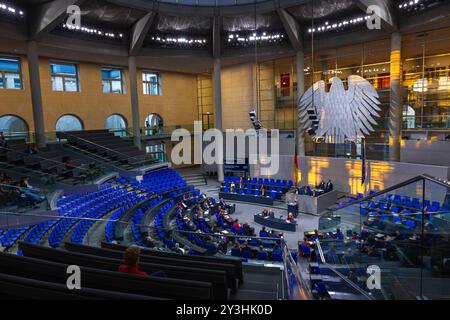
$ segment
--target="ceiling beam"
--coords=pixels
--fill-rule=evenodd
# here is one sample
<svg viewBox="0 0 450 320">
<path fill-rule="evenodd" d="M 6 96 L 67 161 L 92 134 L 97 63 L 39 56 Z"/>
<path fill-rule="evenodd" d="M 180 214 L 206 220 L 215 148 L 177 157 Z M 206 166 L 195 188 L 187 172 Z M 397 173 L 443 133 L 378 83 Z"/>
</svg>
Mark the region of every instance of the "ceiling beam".
<svg viewBox="0 0 450 320">
<path fill-rule="evenodd" d="M 190 5 L 185 5 L 173 3 L 157 2 L 158 6 L 158 12 L 168 14 L 187 16 L 193 16 L 191 15 L 214 17 L 217 8 L 216 6 Z M 254 14 L 255 8 L 255 4 L 228 5 L 218 6 L 221 16 L 234 15 Z M 109 0 L 107 1 L 121 6 L 134 8 L 140 10 L 150 11 L 153 7 L 153 3 L 156 1 L 142 0 Z M 256 12 L 262 14 L 270 12 L 274 10 L 274 3 L 271 1 L 256 2 Z M 280 8 L 288 8 L 312 2 L 310 0 L 278 0 Z"/>
<path fill-rule="evenodd" d="M 216 58 L 220 58 L 221 54 L 221 37 L 222 19 L 219 15 L 215 15 L 213 19 L 213 29 L 212 27 L 213 34 L 213 38 L 212 36 L 213 42 L 213 57 Z"/>
<path fill-rule="evenodd" d="M 300 25 L 295 18 L 291 15 L 284 9 L 278 7 L 277 13 L 283 25 L 284 29 L 288 36 L 291 44 L 295 51 L 299 51 L 303 49 L 301 31 Z"/>
<path fill-rule="evenodd" d="M 129 52 L 130 56 L 134 56 L 138 55 L 141 50 L 142 46 L 150 28 L 156 16 L 156 12 L 151 11 L 135 23 L 133 27 L 131 32 Z"/>
<path fill-rule="evenodd" d="M 32 40 L 39 40 L 53 30 L 58 24 L 62 23 L 64 19 L 67 15 L 67 8 L 72 5 L 77 5 L 79 6 L 87 0 L 55 0 L 40 5 L 33 9 L 33 14 L 31 20 L 29 23 L 30 27 L 29 32 L 29 38 Z"/>
<path fill-rule="evenodd" d="M 403 33 L 414 33 L 419 32 L 428 31 L 435 28 L 444 28 L 450 26 L 450 3 L 446 3 L 429 9 L 421 13 L 417 13 L 417 14 L 406 17 L 400 21 L 400 31 Z"/>
<path fill-rule="evenodd" d="M 369 7 L 375 5 L 373 6 L 378 6 L 381 20 L 381 28 L 386 31 L 391 33 L 392 32 L 398 31 L 398 27 L 396 13 L 393 6 L 393 1 L 387 0 L 357 0 L 356 3 L 358 7 L 366 13 Z"/>
</svg>

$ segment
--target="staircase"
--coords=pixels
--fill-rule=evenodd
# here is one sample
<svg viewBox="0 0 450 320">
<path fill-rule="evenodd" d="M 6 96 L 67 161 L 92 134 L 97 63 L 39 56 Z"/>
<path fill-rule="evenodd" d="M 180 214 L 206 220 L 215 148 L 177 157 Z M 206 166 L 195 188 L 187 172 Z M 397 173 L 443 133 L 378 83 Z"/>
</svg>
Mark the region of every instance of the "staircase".
<svg viewBox="0 0 450 320">
<path fill-rule="evenodd" d="M 279 267 L 268 267 L 253 265 L 247 265 L 243 264 L 244 282 L 239 288 L 236 293 L 231 296 L 231 300 L 273 300 L 284 299 L 284 291 L 282 283 L 283 279 L 282 276 L 283 274 Z"/>
<path fill-rule="evenodd" d="M 192 185 L 195 187 L 207 185 L 206 179 L 205 178 L 203 174 L 187 174 L 185 175 L 181 174 L 181 177 L 185 180 L 188 185 Z"/>
</svg>

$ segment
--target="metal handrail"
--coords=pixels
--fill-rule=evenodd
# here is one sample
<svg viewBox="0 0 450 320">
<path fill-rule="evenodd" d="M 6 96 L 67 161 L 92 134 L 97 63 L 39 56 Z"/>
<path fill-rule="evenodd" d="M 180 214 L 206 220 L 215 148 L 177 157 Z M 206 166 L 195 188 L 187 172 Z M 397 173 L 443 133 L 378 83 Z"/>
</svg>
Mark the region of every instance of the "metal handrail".
<svg viewBox="0 0 450 320">
<path fill-rule="evenodd" d="M 293 271 L 295 277 L 298 284 L 298 296 L 302 300 L 313 300 L 314 298 L 311 289 L 308 285 L 298 269 L 297 265 L 292 256 L 285 240 L 283 238 L 282 243 L 282 249 L 283 261 L 284 271 L 283 269 L 284 278 L 287 290 L 289 290 L 289 285 L 288 264 L 287 266 L 288 259 L 291 266 L 295 266 L 292 271 Z"/>
<path fill-rule="evenodd" d="M 57 164 L 57 166 L 65 166 L 63 165 L 65 164 L 60 161 L 55 160 L 48 158 L 43 157 L 38 154 L 40 153 L 32 154 L 30 155 L 30 154 L 9 148 L 5 147 L 0 147 L 0 149 L 2 149 L 6 151 L 11 152 L 17 153 L 21 155 L 27 156 L 33 156 L 39 158 L 39 159 L 49 161 Z M 84 168 L 80 166 L 74 166 L 74 170 L 76 168 L 85 171 L 89 171 L 89 169 Z M 56 177 L 59 175 L 49 174 L 55 177 Z"/>
<path fill-rule="evenodd" d="M 357 204 L 368 201 L 374 198 L 384 194 L 389 193 L 389 192 L 403 187 L 412 183 L 419 182 L 417 181 L 427 180 L 441 185 L 447 188 L 450 188 L 449 184 L 438 180 L 426 174 L 422 174 L 422 175 L 417 176 L 407 180 L 403 182 L 387 188 L 383 190 L 356 200 L 352 203 L 348 203 L 337 209 L 331 211 L 333 211 L 333 212 L 344 209 Z M 431 214 L 433 212 L 426 212 Z"/>
<path fill-rule="evenodd" d="M 60 132 L 64 134 L 75 138 L 89 143 L 101 148 L 115 153 L 126 157 L 128 159 L 139 159 L 135 156 L 130 156 L 128 155 L 113 149 L 103 146 L 91 141 L 80 137 L 75 135 L 70 134 L 67 132 Z"/>
<path fill-rule="evenodd" d="M 370 295 L 359 287 L 359 286 L 355 284 L 344 275 L 340 272 L 336 270 L 333 266 L 326 262 L 320 243 L 320 242 L 317 238 L 315 242 L 321 261 L 325 265 L 334 273 L 340 278 L 342 279 L 349 285 L 354 289 L 364 296 L 366 299 L 371 300 L 375 300 L 375 298 Z"/>
</svg>

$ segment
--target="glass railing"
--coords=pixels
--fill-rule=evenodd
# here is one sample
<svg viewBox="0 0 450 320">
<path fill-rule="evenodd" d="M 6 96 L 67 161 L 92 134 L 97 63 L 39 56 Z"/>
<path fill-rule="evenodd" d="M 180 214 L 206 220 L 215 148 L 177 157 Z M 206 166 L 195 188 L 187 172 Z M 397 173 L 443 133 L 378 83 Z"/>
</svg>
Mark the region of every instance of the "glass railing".
<svg viewBox="0 0 450 320">
<path fill-rule="evenodd" d="M 323 259 L 327 269 L 332 269 L 341 273 L 366 293 L 377 299 L 450 299 L 450 187 L 448 183 L 425 176 L 412 179 L 378 193 L 372 192 L 367 198 L 353 199 L 340 203 L 339 208 L 320 218 L 319 227 L 322 233 L 319 238 Z"/>
</svg>

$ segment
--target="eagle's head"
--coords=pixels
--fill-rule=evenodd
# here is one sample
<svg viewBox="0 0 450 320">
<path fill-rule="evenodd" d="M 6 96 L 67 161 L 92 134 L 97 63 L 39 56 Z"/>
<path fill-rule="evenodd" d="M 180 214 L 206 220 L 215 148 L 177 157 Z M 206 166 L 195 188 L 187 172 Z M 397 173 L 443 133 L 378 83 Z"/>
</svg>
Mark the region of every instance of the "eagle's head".
<svg viewBox="0 0 450 320">
<path fill-rule="evenodd" d="M 333 93 L 343 92 L 345 89 L 344 85 L 341 79 L 337 77 L 334 77 L 329 80 L 331 84 L 330 92 Z"/>
</svg>

